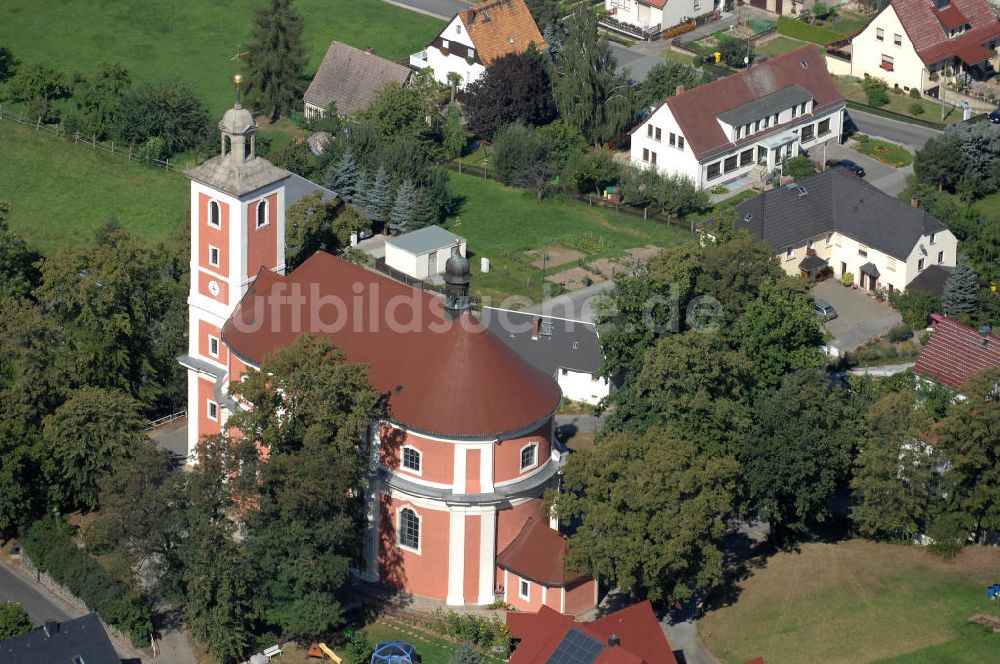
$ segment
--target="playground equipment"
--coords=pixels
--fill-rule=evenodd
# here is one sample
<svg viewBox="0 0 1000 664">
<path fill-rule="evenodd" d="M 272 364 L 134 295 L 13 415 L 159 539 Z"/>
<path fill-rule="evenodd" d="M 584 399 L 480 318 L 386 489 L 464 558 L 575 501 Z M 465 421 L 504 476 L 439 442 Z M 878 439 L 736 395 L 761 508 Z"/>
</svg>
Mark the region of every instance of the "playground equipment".
<svg viewBox="0 0 1000 664">
<path fill-rule="evenodd" d="M 987 588 L 989 600 L 1000 600 L 1000 584 L 995 584 Z"/>
<path fill-rule="evenodd" d="M 326 643 L 313 643 L 308 650 L 307 656 L 311 658 L 317 658 L 321 659 L 328 658 L 335 664 L 342 664 L 342 658 L 329 648 Z"/>
<path fill-rule="evenodd" d="M 393 641 L 379 643 L 376 647 L 371 659 L 371 664 L 414 664 L 414 657 L 416 653 L 415 647 L 407 642 Z"/>
</svg>

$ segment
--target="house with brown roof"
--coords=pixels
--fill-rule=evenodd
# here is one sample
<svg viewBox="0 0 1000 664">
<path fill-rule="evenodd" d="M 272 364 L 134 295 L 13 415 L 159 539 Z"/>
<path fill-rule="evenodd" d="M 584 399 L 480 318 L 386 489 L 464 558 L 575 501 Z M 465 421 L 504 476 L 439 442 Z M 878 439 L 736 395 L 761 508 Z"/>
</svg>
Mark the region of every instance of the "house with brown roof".
<svg viewBox="0 0 1000 664">
<path fill-rule="evenodd" d="M 643 38 L 686 22 L 697 17 L 714 12 L 722 7 L 722 2 L 713 0 L 605 0 L 606 15 L 601 19 L 611 18 L 620 25 L 601 23 L 607 28 L 634 38 Z M 636 27 L 639 31 L 630 31 L 628 27 Z"/>
<path fill-rule="evenodd" d="M 631 131 L 631 160 L 634 165 L 656 169 L 664 175 L 683 175 L 691 178 L 699 188 L 713 187 L 747 177 L 760 177 L 802 151 L 829 142 L 840 143 L 845 103 L 826 67 L 823 56 L 816 47 L 809 45 L 758 64 L 738 73 L 669 97 L 651 110 L 651 114 Z"/>
<path fill-rule="evenodd" d="M 885 80 L 892 86 L 908 91 L 914 87 L 923 94 L 937 95 L 940 80 L 982 80 L 992 75 L 998 64 L 997 47 L 1000 42 L 1000 24 L 988 0 L 890 0 L 861 31 L 842 44 L 832 46 L 827 58 L 832 72 L 860 77 L 877 77 Z"/>
<path fill-rule="evenodd" d="M 977 329 L 962 324 L 944 315 L 932 314 L 932 329 L 931 338 L 922 350 L 913 371 L 917 376 L 957 390 L 961 388 L 972 375 L 988 368 L 1000 368 L 1000 338 L 993 334 L 991 329 L 987 326 Z"/>
<path fill-rule="evenodd" d="M 510 612 L 507 616 L 507 625 L 513 638 L 519 642 L 510 659 L 510 664 L 677 664 L 677 658 L 654 613 L 650 602 L 646 600 L 609 614 L 592 622 L 582 623 L 543 606 L 537 613 Z"/>
<path fill-rule="evenodd" d="M 442 32 L 423 50 L 410 56 L 410 66 L 416 70 L 431 69 L 436 80 L 443 84 L 448 84 L 448 74 L 454 72 L 461 77 L 459 88 L 463 89 L 470 83 L 478 79 L 496 59 L 512 53 L 524 53 L 532 42 L 538 50 L 545 50 L 547 46 L 524 0 L 491 0 L 459 11 Z"/>
<path fill-rule="evenodd" d="M 307 118 L 316 115 L 322 115 L 333 103 L 339 115 L 347 115 L 363 109 L 372 103 L 385 86 L 392 82 L 405 85 L 413 71 L 407 67 L 377 56 L 371 49 L 361 50 L 333 40 L 304 96 L 304 111 Z"/>
</svg>

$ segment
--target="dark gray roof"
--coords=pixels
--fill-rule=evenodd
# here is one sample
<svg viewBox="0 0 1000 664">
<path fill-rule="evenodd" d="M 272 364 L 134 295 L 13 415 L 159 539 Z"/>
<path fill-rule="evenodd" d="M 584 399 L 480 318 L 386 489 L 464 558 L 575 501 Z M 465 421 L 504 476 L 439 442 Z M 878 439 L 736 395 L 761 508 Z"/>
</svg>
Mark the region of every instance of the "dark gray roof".
<svg viewBox="0 0 1000 664">
<path fill-rule="evenodd" d="M 325 202 L 338 196 L 335 192 L 292 172 L 285 183 L 285 197 L 286 209 L 298 202 L 303 198 L 317 191 L 322 192 L 322 197 Z"/>
<path fill-rule="evenodd" d="M 347 115 L 363 109 L 373 102 L 381 90 L 393 80 L 403 85 L 411 74 L 409 67 L 401 65 L 334 40 L 330 46 L 304 96 L 304 101 L 323 109 L 334 103 L 339 114 Z"/>
<path fill-rule="evenodd" d="M 844 168 L 838 166 L 805 178 L 796 183 L 768 191 L 739 205 L 735 230 L 744 229 L 777 251 L 804 245 L 806 241 L 837 231 L 863 244 L 901 260 L 906 260 L 921 237 L 926 234 L 948 230 L 944 224 L 921 208 L 917 208 L 885 194 Z"/>
<path fill-rule="evenodd" d="M 859 270 L 860 272 L 871 276 L 877 279 L 880 275 L 880 273 L 876 266 L 871 262 L 867 262 L 861 266 Z"/>
<path fill-rule="evenodd" d="M 798 85 L 795 84 L 720 113 L 716 116 L 724 122 L 732 126 L 739 126 L 756 121 L 813 99 L 813 93 Z"/>
<path fill-rule="evenodd" d="M 432 225 L 386 240 L 386 242 L 412 254 L 419 255 L 450 247 L 455 244 L 455 240 L 462 238 L 436 225 Z"/>
<path fill-rule="evenodd" d="M 85 616 L 60 623 L 56 623 L 50 634 L 46 634 L 46 628 L 42 627 L 22 635 L 0 642 L 0 661 L 13 663 L 50 664 L 73 664 L 74 658 L 78 657 L 87 664 L 121 664 L 122 660 L 118 657 L 112 644 L 96 614 L 91 613 Z"/>
<path fill-rule="evenodd" d="M 597 373 L 601 364 L 601 358 L 596 327 L 593 323 L 542 316 L 538 314 L 483 307 L 482 318 L 487 327 L 521 357 L 537 369 L 553 376 L 562 368 L 583 372 Z M 531 332 L 532 320 L 540 317 L 540 334 L 533 341 Z"/>
<path fill-rule="evenodd" d="M 805 257 L 799 264 L 799 269 L 807 271 L 807 272 L 824 266 L 828 264 L 827 260 L 814 254 Z"/>
<path fill-rule="evenodd" d="M 240 197 L 288 177 L 289 172 L 274 165 L 262 157 L 257 156 L 246 162 L 238 162 L 233 159 L 220 156 L 216 156 L 195 167 L 187 170 L 186 175 L 192 179 L 234 196 Z"/>
<path fill-rule="evenodd" d="M 945 284 L 954 271 L 954 267 L 938 265 L 931 265 L 919 273 L 906 287 L 907 291 L 914 290 L 923 292 L 938 296 L 943 294 Z"/>
</svg>

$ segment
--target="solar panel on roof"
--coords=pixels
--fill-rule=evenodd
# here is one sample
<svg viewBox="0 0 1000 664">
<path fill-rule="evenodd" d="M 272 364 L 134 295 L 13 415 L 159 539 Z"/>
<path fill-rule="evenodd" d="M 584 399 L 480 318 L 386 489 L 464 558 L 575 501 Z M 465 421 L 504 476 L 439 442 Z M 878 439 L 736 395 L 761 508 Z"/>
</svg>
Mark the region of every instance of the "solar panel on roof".
<svg viewBox="0 0 1000 664">
<path fill-rule="evenodd" d="M 557 648 L 548 659 L 548 664 L 592 664 L 604 648 L 604 644 L 575 628 L 574 628 L 569 630 Z"/>
</svg>

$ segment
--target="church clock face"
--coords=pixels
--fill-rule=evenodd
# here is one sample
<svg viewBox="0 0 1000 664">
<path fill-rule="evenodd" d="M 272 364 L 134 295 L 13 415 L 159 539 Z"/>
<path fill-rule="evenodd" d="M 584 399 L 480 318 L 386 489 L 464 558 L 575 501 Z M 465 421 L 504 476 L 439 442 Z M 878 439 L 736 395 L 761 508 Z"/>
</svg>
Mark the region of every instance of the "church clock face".
<svg viewBox="0 0 1000 664">
<path fill-rule="evenodd" d="M 221 288 L 218 282 L 213 280 L 208 283 L 208 288 L 210 292 L 213 296 L 218 296 L 221 292 Z"/>
</svg>

